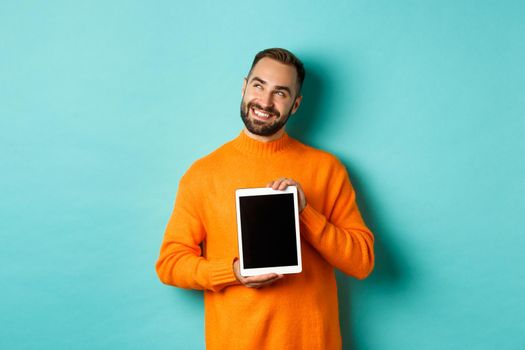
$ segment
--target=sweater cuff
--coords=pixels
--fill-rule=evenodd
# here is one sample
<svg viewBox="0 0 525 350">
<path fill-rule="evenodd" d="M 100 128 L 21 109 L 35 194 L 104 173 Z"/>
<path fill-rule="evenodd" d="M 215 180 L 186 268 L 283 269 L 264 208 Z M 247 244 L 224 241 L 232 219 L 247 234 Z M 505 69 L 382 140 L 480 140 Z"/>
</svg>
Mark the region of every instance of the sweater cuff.
<svg viewBox="0 0 525 350">
<path fill-rule="evenodd" d="M 233 259 L 220 259 L 218 260 L 210 261 L 211 282 L 212 286 L 212 290 L 217 291 L 229 285 L 237 284 L 238 282 L 233 271 Z"/>
<path fill-rule="evenodd" d="M 300 220 L 302 224 L 306 227 L 307 231 L 307 237 L 310 237 L 319 233 L 324 229 L 327 220 L 326 217 L 317 211 L 308 204 L 306 206 L 300 214 Z"/>
</svg>

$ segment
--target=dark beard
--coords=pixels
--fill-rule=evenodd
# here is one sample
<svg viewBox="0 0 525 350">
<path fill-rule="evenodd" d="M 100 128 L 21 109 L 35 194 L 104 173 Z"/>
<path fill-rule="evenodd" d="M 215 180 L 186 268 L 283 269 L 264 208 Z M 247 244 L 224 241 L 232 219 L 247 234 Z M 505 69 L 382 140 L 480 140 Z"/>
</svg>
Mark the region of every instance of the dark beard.
<svg viewBox="0 0 525 350">
<path fill-rule="evenodd" d="M 291 112 L 293 108 L 293 104 L 289 111 L 280 118 L 280 113 L 276 110 L 270 107 L 264 108 L 257 104 L 251 103 L 251 102 L 246 105 L 246 108 L 243 108 L 243 99 L 241 102 L 240 114 L 243 121 L 247 130 L 253 134 L 260 136 L 269 136 L 273 135 L 283 128 L 287 122 L 290 116 Z M 256 107 L 274 115 L 276 120 L 272 124 L 267 124 L 263 122 L 258 120 L 250 119 L 248 116 L 251 107 Z"/>
</svg>

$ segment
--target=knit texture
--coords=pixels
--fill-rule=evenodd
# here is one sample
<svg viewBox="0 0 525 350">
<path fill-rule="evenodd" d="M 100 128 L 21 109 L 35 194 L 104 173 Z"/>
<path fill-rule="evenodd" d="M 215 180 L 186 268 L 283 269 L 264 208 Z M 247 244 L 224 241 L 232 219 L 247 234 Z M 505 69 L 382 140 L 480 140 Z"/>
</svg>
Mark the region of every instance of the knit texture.
<svg viewBox="0 0 525 350">
<path fill-rule="evenodd" d="M 334 267 L 361 280 L 371 272 L 374 264 L 373 235 L 365 225 L 356 204 L 354 190 L 343 165 L 332 155 L 305 145 L 285 134 L 280 139 L 265 143 L 254 140 L 242 132 L 239 136 L 193 164 L 180 181 L 174 209 L 166 229 L 156 268 L 162 283 L 185 288 L 204 290 L 205 302 L 205 329 L 207 350 L 238 349 L 309 349 L 340 349 L 342 345 L 339 325 L 337 291 Z M 300 183 L 306 195 L 307 205 L 300 215 L 301 247 L 303 269 L 301 273 L 288 275 L 269 286 L 258 289 L 244 287 L 236 279 L 231 266 L 238 255 L 235 190 L 239 188 L 264 187 L 268 182 L 282 177 L 291 178 Z"/>
</svg>

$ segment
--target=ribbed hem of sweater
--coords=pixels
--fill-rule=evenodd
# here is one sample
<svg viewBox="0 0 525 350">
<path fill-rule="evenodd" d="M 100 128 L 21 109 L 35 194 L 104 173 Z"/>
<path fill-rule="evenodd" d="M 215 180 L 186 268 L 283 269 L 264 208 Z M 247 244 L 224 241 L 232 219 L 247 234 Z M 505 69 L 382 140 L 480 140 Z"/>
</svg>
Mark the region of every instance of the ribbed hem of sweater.
<svg viewBox="0 0 525 350">
<path fill-rule="evenodd" d="M 287 133 L 284 133 L 282 137 L 276 140 L 265 142 L 260 141 L 253 139 L 247 135 L 242 130 L 238 137 L 233 140 L 232 144 L 236 149 L 245 154 L 258 157 L 268 157 L 276 154 L 285 150 L 293 143 L 293 139 L 289 137 Z"/>
<path fill-rule="evenodd" d="M 308 204 L 306 206 L 300 214 L 300 219 L 303 224 L 307 228 L 308 232 L 305 237 L 306 238 L 311 239 L 315 238 L 311 235 L 316 235 L 321 232 L 326 224 L 326 217 L 322 215 L 322 214 L 318 212 Z"/>
<path fill-rule="evenodd" d="M 211 282 L 213 289 L 218 290 L 227 285 L 236 284 L 238 282 L 233 272 L 233 259 L 218 259 L 210 262 Z"/>
</svg>

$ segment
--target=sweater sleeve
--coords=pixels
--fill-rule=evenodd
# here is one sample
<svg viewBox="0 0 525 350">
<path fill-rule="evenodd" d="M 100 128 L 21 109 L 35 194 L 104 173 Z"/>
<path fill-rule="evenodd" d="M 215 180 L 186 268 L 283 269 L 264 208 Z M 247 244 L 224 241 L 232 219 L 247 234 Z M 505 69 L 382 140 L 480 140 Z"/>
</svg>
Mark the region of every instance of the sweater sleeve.
<svg viewBox="0 0 525 350">
<path fill-rule="evenodd" d="M 301 222 L 306 229 L 301 235 L 332 265 L 346 274 L 361 279 L 366 278 L 372 271 L 374 264 L 374 236 L 364 223 L 356 203 L 356 195 L 344 167 L 341 163 L 337 170 L 330 179 L 330 188 L 325 195 L 328 202 L 325 207 L 332 209 L 325 215 L 308 203 L 300 215 Z"/>
<path fill-rule="evenodd" d="M 166 228 L 160 251 L 160 255 L 156 264 L 156 271 L 161 281 L 166 284 L 189 289 L 219 291 L 229 285 L 238 284 L 233 271 L 233 260 L 223 259 L 206 259 L 202 253 L 202 246 L 205 242 L 206 232 L 198 210 L 200 206 L 188 181 L 189 176 L 185 175 L 180 181 L 177 196 L 172 214 Z"/>
</svg>

